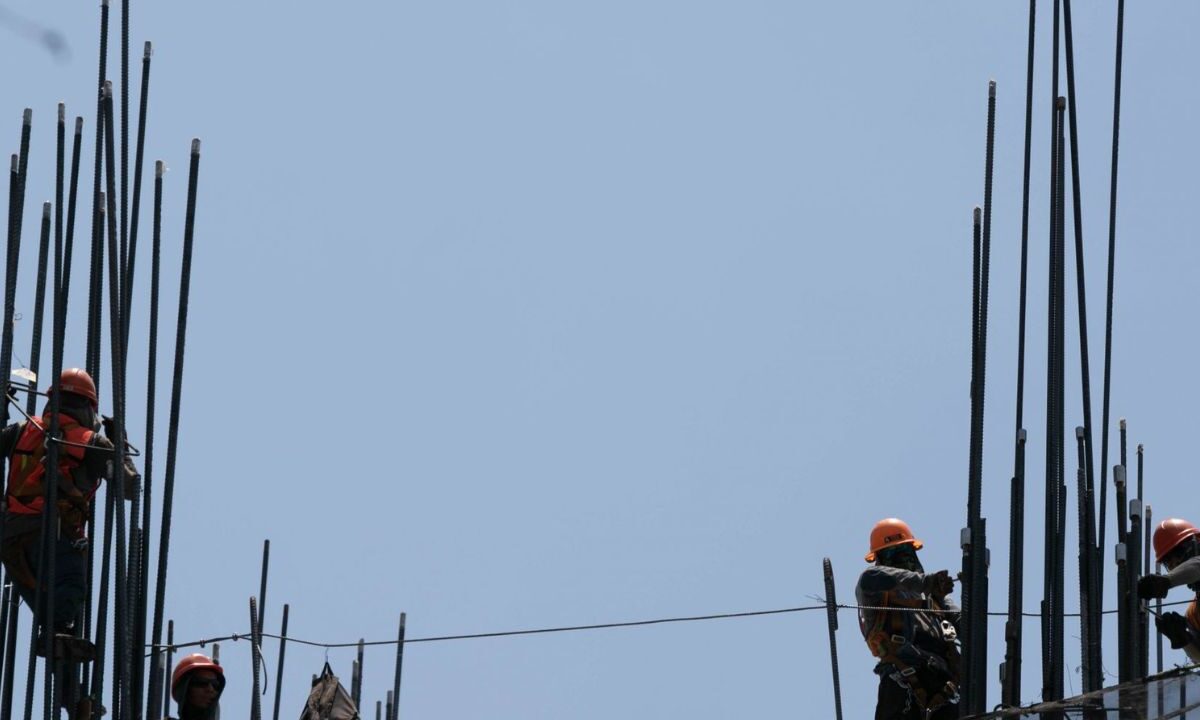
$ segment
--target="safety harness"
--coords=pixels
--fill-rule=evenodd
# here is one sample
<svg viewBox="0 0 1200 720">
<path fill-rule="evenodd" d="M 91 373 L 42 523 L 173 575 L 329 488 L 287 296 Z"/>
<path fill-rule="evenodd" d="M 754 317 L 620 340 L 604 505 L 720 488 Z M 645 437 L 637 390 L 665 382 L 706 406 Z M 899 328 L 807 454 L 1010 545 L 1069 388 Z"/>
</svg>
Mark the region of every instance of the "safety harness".
<svg viewBox="0 0 1200 720">
<path fill-rule="evenodd" d="M 84 479 L 84 471 L 74 472 L 82 466 L 87 446 L 91 444 L 96 433 L 66 414 L 59 414 L 59 423 L 64 441 L 59 446 L 59 497 L 57 505 L 59 510 L 60 528 L 72 538 L 81 537 L 89 503 L 98 488 L 98 479 L 87 478 L 82 489 L 76 481 Z M 28 420 L 23 427 L 13 452 L 7 492 L 8 511 L 20 515 L 39 515 L 44 511 L 45 497 L 45 434 L 37 423 Z M 43 426 L 49 425 L 49 415 L 40 419 Z"/>
<path fill-rule="evenodd" d="M 958 703 L 958 685 L 961 659 L 957 644 L 957 629 L 948 619 L 937 620 L 938 614 L 923 611 L 940 611 L 945 609 L 942 603 L 922 595 L 902 592 L 884 592 L 879 605 L 897 610 L 876 610 L 869 626 L 865 615 L 860 611 L 863 634 L 872 654 L 880 660 L 876 672 L 893 680 L 908 691 L 908 710 L 913 702 L 925 717 L 947 704 Z"/>
</svg>

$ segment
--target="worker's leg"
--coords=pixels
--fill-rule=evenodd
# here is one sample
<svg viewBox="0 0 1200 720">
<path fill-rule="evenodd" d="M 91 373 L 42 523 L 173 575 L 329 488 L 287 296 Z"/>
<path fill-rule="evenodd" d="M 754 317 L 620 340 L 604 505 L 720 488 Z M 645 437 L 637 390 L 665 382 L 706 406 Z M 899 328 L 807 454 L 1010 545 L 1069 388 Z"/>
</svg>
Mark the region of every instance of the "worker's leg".
<svg viewBox="0 0 1200 720">
<path fill-rule="evenodd" d="M 85 561 L 83 552 L 77 550 L 69 540 L 61 538 L 56 541 L 53 585 L 55 590 L 54 619 L 53 628 L 54 632 L 64 632 L 69 630 L 85 598 L 86 590 Z M 40 570 L 40 536 L 25 546 L 25 560 L 32 574 L 42 588 L 40 605 L 35 614 L 40 625 L 44 625 L 43 618 L 48 599 L 47 584 Z M 19 591 L 23 600 L 33 607 L 35 590 L 18 584 Z"/>
<path fill-rule="evenodd" d="M 881 677 L 875 716 L 875 720 L 918 720 L 921 715 L 910 698 L 909 691 L 888 677 Z"/>
</svg>

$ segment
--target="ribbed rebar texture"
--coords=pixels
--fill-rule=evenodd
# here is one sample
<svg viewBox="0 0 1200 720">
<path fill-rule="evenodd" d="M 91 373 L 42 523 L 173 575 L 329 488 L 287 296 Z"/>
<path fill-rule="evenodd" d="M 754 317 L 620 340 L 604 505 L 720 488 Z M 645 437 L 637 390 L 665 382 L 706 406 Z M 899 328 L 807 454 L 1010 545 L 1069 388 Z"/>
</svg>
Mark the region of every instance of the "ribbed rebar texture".
<svg viewBox="0 0 1200 720">
<path fill-rule="evenodd" d="M 154 646 L 160 643 L 169 553 L 170 533 L 181 399 L 189 290 L 194 237 L 196 199 L 200 154 L 200 141 L 196 138 L 192 143 L 185 221 L 184 239 L 173 376 L 173 381 L 168 432 L 168 444 L 163 493 L 163 509 L 161 517 L 161 531 L 157 569 L 154 618 L 152 640 Z"/>
</svg>

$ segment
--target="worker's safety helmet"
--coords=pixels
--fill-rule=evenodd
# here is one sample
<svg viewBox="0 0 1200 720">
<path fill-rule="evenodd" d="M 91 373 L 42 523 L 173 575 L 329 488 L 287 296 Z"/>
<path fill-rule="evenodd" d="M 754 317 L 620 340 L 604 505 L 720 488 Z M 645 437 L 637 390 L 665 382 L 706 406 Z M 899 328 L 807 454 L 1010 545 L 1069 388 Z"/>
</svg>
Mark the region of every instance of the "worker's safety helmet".
<svg viewBox="0 0 1200 720">
<path fill-rule="evenodd" d="M 1153 543 L 1157 562 L 1163 562 L 1165 557 L 1188 538 L 1200 535 L 1200 529 L 1191 523 L 1177 518 L 1169 518 L 1159 523 L 1153 535 Z"/>
<path fill-rule="evenodd" d="M 93 408 L 98 408 L 98 396 L 95 384 L 92 378 L 85 370 L 78 368 L 71 368 L 63 371 L 60 377 L 59 383 L 50 388 L 50 392 L 60 390 L 87 398 L 91 401 Z"/>
<path fill-rule="evenodd" d="M 223 690 L 226 683 L 222 667 L 204 654 L 195 653 L 184 657 L 176 666 L 173 672 L 171 688 L 172 698 L 178 703 L 183 703 L 187 685 L 186 680 L 189 674 L 197 670 L 207 670 L 215 673 L 218 683 L 218 696 Z"/>
<path fill-rule="evenodd" d="M 915 538 L 908 524 L 897 518 L 887 518 L 876 523 L 870 534 L 870 552 L 865 556 L 866 562 L 874 562 L 876 558 L 876 553 L 884 549 L 904 545 L 911 545 L 914 550 L 918 550 L 923 547 L 923 543 Z"/>
</svg>

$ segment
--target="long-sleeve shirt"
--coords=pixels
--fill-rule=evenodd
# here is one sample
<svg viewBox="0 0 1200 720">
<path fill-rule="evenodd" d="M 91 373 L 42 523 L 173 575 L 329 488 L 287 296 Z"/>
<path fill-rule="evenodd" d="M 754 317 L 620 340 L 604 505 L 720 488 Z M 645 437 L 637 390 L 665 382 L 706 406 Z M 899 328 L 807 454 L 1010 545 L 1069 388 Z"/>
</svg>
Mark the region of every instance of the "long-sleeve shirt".
<svg viewBox="0 0 1200 720">
<path fill-rule="evenodd" d="M 873 654 L 880 658 L 898 652 L 901 646 L 916 648 L 939 655 L 954 643 L 948 639 L 941 623 L 944 619 L 957 629 L 960 609 L 948 598 L 933 599 L 924 592 L 926 574 L 887 566 L 875 565 L 864 570 L 856 587 L 856 597 L 860 610 L 860 629 Z M 903 644 L 892 639 L 896 635 L 903 637 Z M 898 608 L 892 610 L 874 608 Z"/>
</svg>

